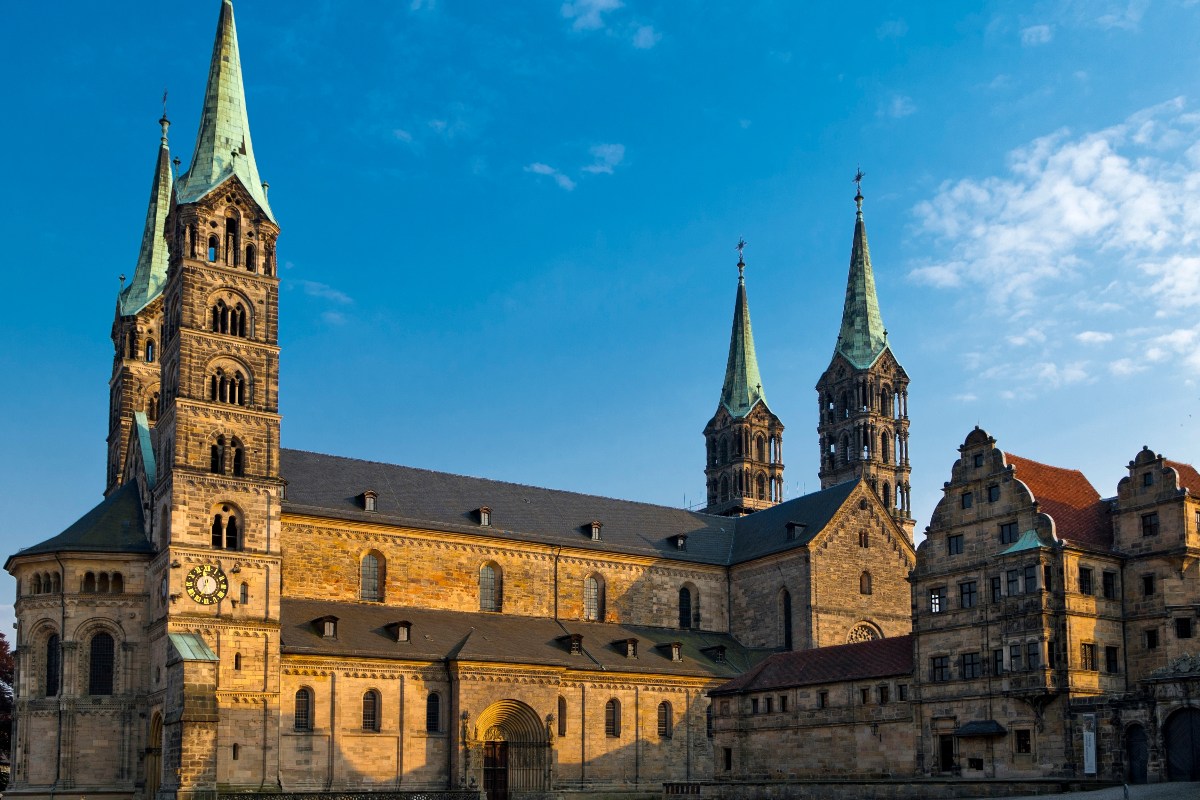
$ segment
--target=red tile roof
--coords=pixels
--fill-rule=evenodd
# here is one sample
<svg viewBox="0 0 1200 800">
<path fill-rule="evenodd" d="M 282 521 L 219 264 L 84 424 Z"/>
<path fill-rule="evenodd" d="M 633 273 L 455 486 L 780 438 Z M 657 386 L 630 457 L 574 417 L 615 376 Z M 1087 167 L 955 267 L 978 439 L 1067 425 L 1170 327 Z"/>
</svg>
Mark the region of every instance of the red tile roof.
<svg viewBox="0 0 1200 800">
<path fill-rule="evenodd" d="M 1059 538 L 1082 544 L 1112 549 L 1112 525 L 1107 508 L 1097 491 L 1080 471 L 1051 466 L 1005 452 L 1006 462 L 1015 468 L 1015 476 L 1029 488 L 1039 505 L 1039 511 L 1053 517 Z"/>
<path fill-rule="evenodd" d="M 913 668 L 912 635 L 772 655 L 752 670 L 712 691 L 710 694 L 741 693 L 911 674 Z"/>
<path fill-rule="evenodd" d="M 1172 468 L 1178 473 L 1180 487 L 1187 489 L 1194 495 L 1200 495 L 1200 474 L 1193 465 L 1164 459 L 1165 466 Z"/>
</svg>

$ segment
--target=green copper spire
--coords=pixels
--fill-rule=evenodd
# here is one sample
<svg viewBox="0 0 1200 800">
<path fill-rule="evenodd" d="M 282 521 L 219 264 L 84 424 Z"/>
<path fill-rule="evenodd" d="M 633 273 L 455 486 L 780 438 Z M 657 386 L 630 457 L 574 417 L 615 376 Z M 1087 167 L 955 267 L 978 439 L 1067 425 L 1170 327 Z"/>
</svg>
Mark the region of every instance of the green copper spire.
<svg viewBox="0 0 1200 800">
<path fill-rule="evenodd" d="M 119 296 L 119 313 L 123 316 L 134 315 L 159 295 L 165 282 L 168 263 L 168 250 L 165 232 L 165 222 L 170 208 L 172 189 L 172 177 L 167 132 L 170 123 L 164 115 L 159 122 L 162 128 L 162 135 L 150 195 L 144 230 L 134 274 L 130 284 L 123 288 Z"/>
<path fill-rule="evenodd" d="M 252 148 L 233 11 L 232 0 L 223 0 L 213 51 L 199 130 L 191 164 L 186 174 L 180 178 L 177 189 L 178 203 L 191 203 L 200 200 L 233 176 L 237 177 L 269 219 L 274 222 L 264 187 L 259 177 Z"/>
<path fill-rule="evenodd" d="M 739 274 L 730 345 L 725 377 L 721 395 L 721 403 L 731 415 L 737 418 L 745 417 L 760 401 L 766 407 L 766 400 L 757 363 L 744 279 L 744 261 L 741 254 L 746 242 L 740 241 L 738 246 L 739 256 L 738 268 Z"/>
<path fill-rule="evenodd" d="M 862 209 L 863 197 L 859 189 L 855 198 L 857 209 L 856 220 L 842 322 L 835 350 L 842 354 L 857 368 L 866 368 L 873 364 L 887 346 L 887 334 L 882 320 L 877 297 Z"/>
</svg>

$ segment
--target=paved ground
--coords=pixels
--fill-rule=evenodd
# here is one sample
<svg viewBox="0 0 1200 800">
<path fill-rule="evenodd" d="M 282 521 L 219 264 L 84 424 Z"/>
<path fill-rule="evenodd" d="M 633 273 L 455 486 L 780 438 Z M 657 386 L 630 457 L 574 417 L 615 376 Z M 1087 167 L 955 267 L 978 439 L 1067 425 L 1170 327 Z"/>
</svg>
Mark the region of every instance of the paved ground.
<svg viewBox="0 0 1200 800">
<path fill-rule="evenodd" d="M 1185 783 L 1175 782 L 1132 786 L 1128 787 L 1128 796 L 1122 787 L 1115 787 L 1101 790 L 1011 798 L 1007 800 L 1045 800 L 1050 797 L 1062 800 L 1124 800 L 1127 796 L 1131 800 L 1200 800 L 1200 783 Z"/>
</svg>

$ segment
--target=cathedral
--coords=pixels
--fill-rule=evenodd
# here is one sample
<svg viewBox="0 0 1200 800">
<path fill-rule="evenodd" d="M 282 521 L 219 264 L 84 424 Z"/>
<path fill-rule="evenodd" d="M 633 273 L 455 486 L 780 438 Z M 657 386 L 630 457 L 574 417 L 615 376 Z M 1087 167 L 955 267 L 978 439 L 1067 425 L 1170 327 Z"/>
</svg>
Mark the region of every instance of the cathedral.
<svg viewBox="0 0 1200 800">
<path fill-rule="evenodd" d="M 134 274 L 116 300 L 104 499 L 65 531 L 10 555 L 5 568 L 17 579 L 17 674 L 10 796 L 28 798 L 78 795 L 143 800 L 286 792 L 421 792 L 463 797 L 642 796 L 719 777 L 711 692 L 754 671 L 770 654 L 852 643 L 904 642 L 912 627 L 909 575 L 917 566 L 909 498 L 907 375 L 892 352 L 880 314 L 859 192 L 842 324 L 829 368 L 817 383 L 820 491 L 783 502 L 783 424 L 768 404 L 754 348 L 743 259 L 739 263 L 727 368 L 715 413 L 704 429 L 707 505 L 699 512 L 283 448 L 280 434 L 279 285 L 276 244 L 287 220 L 276 220 L 253 150 L 231 0 L 222 0 L 196 144 L 185 173 L 176 174 L 164 115 Z"/>
</svg>

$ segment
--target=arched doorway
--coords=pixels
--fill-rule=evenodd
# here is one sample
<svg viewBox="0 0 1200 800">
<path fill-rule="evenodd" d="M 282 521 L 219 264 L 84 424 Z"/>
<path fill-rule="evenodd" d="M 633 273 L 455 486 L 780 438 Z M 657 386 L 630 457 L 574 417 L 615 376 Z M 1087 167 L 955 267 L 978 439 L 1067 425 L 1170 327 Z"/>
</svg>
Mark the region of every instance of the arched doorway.
<svg viewBox="0 0 1200 800">
<path fill-rule="evenodd" d="M 486 791 L 488 800 L 505 800 L 521 797 L 524 793 L 546 792 L 550 786 L 549 732 L 536 713 L 527 705 L 517 700 L 503 700 L 489 706 L 480 716 L 476 724 L 476 738 L 482 749 L 482 788 Z"/>
<path fill-rule="evenodd" d="M 1163 730 L 1167 769 L 1167 780 L 1172 781 L 1200 781 L 1200 711 L 1195 708 L 1184 708 L 1173 713 L 1167 720 Z"/>
<path fill-rule="evenodd" d="M 161 714 L 155 712 L 152 717 L 145 758 L 145 777 L 146 797 L 154 798 L 160 786 L 161 776 L 162 741 L 163 735 Z"/>
<path fill-rule="evenodd" d="M 1126 757 L 1127 781 L 1132 784 L 1143 784 L 1147 781 L 1148 740 L 1145 728 L 1139 724 L 1133 724 L 1126 731 L 1125 753 Z"/>
</svg>

